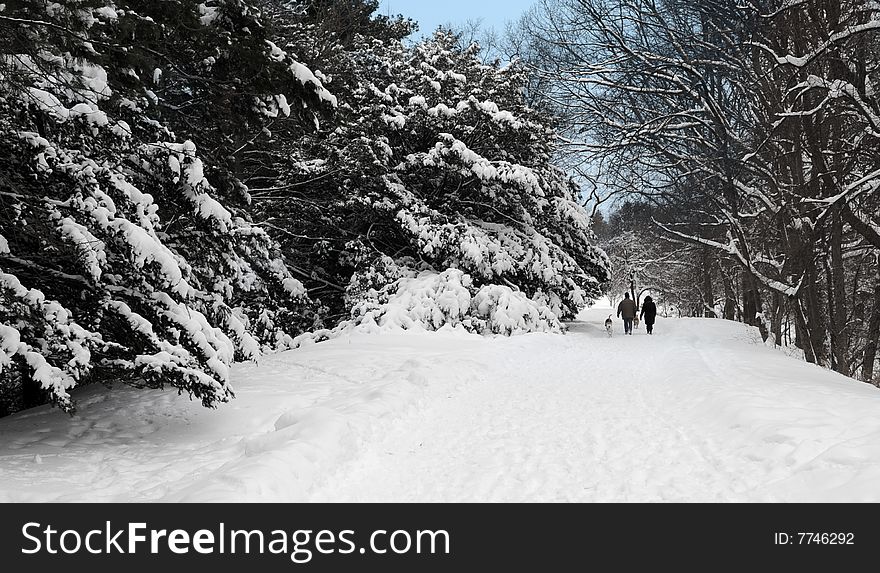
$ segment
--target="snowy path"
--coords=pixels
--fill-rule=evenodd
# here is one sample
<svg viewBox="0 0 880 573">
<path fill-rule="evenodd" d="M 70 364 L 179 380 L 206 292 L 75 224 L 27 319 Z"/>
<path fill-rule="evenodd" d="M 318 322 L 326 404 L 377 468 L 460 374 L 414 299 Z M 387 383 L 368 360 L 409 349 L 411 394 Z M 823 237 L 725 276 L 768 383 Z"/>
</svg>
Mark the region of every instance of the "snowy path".
<svg viewBox="0 0 880 573">
<path fill-rule="evenodd" d="M 761 425 L 747 429 L 735 422 L 719 435 L 710 431 L 712 419 L 699 407 L 708 394 L 720 402 L 727 382 L 736 381 L 743 396 L 760 397 L 761 407 L 790 416 L 792 409 L 776 378 L 765 379 L 749 365 L 741 350 L 724 351 L 725 336 L 713 341 L 687 333 L 688 321 L 666 321 L 673 331 L 649 338 L 642 329 L 633 336 L 607 339 L 601 325 L 604 311 L 588 311 L 581 322 L 573 324 L 569 336 L 534 356 L 531 343 L 518 338 L 503 342 L 506 361 L 493 376 L 437 407 L 404 421 L 355 461 L 343 467 L 312 495 L 312 501 L 551 501 L 773 501 L 779 499 L 815 499 L 818 493 L 788 491 L 802 482 L 795 453 L 802 449 L 822 454 L 824 434 L 832 436 L 829 445 L 838 446 L 838 438 L 859 435 L 859 428 L 826 431 L 821 397 L 795 404 L 795 413 L 805 415 L 788 432 L 761 434 Z M 850 389 L 869 403 L 857 408 L 874 413 L 870 435 L 880 439 L 880 392 L 858 386 Z M 796 370 L 816 368 L 773 355 L 787 379 L 797 380 Z M 879 459 L 873 459 L 870 473 L 877 476 Z M 846 499 L 858 498 L 858 493 L 838 491 Z M 797 382 L 790 386 L 797 401 Z"/>
<path fill-rule="evenodd" d="M 650 339 L 642 332 L 630 338 L 619 336 L 609 341 L 595 323 L 576 323 L 568 337 L 532 357 L 529 343 L 515 339 L 506 342 L 505 357 L 517 357 L 503 364 L 493 376 L 437 407 L 402 422 L 358 460 L 342 469 L 311 498 L 316 501 L 494 501 L 723 500 L 740 499 L 737 474 L 724 466 L 725 452 L 718 456 L 696 427 L 684 429 L 675 422 L 676 406 L 663 379 L 664 364 L 672 358 L 658 336 Z M 584 348 L 583 337 L 592 338 L 593 349 Z"/>
<path fill-rule="evenodd" d="M 586 310 L 567 336 L 541 334 L 491 339 L 459 333 L 355 335 L 267 358 L 262 365 L 238 365 L 234 377 L 238 398 L 213 412 L 170 392 L 85 388 L 79 392 L 80 411 L 73 418 L 43 407 L 0 420 L 0 501 L 791 501 L 880 501 L 880 390 L 783 355 L 761 344 L 754 329 L 720 320 L 659 320 L 656 336 L 605 337 L 601 324 L 608 310 Z"/>
</svg>

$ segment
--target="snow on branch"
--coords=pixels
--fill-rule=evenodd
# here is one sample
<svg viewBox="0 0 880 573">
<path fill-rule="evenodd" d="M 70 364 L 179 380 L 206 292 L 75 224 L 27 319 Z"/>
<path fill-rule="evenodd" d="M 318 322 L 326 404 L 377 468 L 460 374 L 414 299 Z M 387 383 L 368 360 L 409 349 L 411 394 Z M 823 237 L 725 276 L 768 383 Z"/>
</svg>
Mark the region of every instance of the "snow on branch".
<svg viewBox="0 0 880 573">
<path fill-rule="evenodd" d="M 796 296 L 803 281 L 803 277 L 794 285 L 789 285 L 766 276 L 756 268 L 755 264 L 760 261 L 752 260 L 744 256 L 736 244 L 735 240 L 731 236 L 729 242 L 725 244 L 698 236 L 682 233 L 664 224 L 654 220 L 655 224 L 668 234 L 689 243 L 710 247 L 733 257 L 737 260 L 767 287 L 784 295 L 790 297 Z"/>
</svg>

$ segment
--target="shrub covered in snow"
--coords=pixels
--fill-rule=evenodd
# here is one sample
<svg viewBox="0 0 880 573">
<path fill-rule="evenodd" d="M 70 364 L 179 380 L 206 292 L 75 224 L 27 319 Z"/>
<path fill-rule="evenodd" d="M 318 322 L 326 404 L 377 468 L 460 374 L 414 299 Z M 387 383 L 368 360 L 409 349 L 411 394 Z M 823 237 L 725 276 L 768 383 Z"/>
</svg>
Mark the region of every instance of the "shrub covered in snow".
<svg viewBox="0 0 880 573">
<path fill-rule="evenodd" d="M 530 332 L 563 332 L 563 326 L 548 307 L 537 304 L 520 291 L 501 285 L 476 285 L 470 276 L 459 269 L 448 269 L 438 273 L 431 270 L 419 272 L 401 269 L 385 258 L 384 267 L 393 270 L 390 276 L 398 275 L 379 289 L 369 288 L 361 293 L 351 312 L 351 325 L 358 326 L 377 327 L 382 330 L 397 329 L 411 330 L 415 329 L 438 330 L 445 327 L 460 328 L 481 334 L 520 334 Z"/>
</svg>

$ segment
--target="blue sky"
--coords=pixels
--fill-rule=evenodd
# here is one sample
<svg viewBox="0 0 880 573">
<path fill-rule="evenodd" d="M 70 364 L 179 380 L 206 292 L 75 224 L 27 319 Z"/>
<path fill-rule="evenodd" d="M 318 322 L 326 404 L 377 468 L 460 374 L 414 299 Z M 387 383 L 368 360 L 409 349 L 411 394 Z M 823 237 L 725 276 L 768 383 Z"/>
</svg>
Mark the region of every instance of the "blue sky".
<svg viewBox="0 0 880 573">
<path fill-rule="evenodd" d="M 535 0 L 381 0 L 380 10 L 384 14 L 401 14 L 419 22 L 419 35 L 431 33 L 437 26 L 448 24 L 457 25 L 472 20 L 482 19 L 484 28 L 496 28 L 499 32 L 504 30 L 505 22 L 517 20 L 522 13 L 532 6 Z"/>
</svg>

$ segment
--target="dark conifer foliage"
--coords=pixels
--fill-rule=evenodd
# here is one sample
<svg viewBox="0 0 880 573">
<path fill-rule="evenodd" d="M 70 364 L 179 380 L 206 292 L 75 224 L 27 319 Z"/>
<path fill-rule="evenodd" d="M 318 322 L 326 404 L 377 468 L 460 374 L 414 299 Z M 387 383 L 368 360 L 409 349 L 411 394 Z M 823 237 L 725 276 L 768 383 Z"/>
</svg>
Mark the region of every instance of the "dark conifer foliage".
<svg viewBox="0 0 880 573">
<path fill-rule="evenodd" d="M 517 65 L 486 64 L 452 36 L 442 34 L 415 46 L 405 39 L 415 27 L 408 19 L 376 15 L 376 0 L 282 0 L 7 1 L 0 10 L 0 396 L 1 414 L 48 401 L 72 410 L 71 389 L 84 383 L 120 380 L 146 387 L 174 386 L 210 407 L 233 396 L 228 370 L 233 362 L 298 345 L 298 335 L 368 315 L 379 320 L 384 305 L 417 276 L 430 276 L 462 288 L 460 316 L 442 302 L 430 328 L 457 321 L 474 331 L 510 333 L 538 329 L 560 330 L 559 319 L 570 317 L 600 290 L 608 276 L 606 255 L 592 246 L 591 220 L 579 203 L 579 188 L 554 163 L 554 120 L 524 105 L 525 68 Z M 447 301 L 438 289 L 426 299 Z"/>
<path fill-rule="evenodd" d="M 317 314 L 301 283 L 292 277 L 271 237 L 250 223 L 246 194 L 236 172 L 236 150 L 242 140 L 260 135 L 271 118 L 287 114 L 310 129 L 315 117 L 335 101 L 310 70 L 270 43 L 252 8 L 241 2 L 64 2 L 8 2 L 0 15 L 2 34 L 0 141 L 3 156 L 0 191 L 0 300 L 2 382 L 10 395 L 27 396 L 5 407 L 14 409 L 48 399 L 69 410 L 69 389 L 88 380 L 127 379 L 148 386 L 174 385 L 209 405 L 229 399 L 228 366 L 236 359 L 255 358 L 262 351 L 286 346 L 292 336 L 314 325 Z"/>
</svg>

